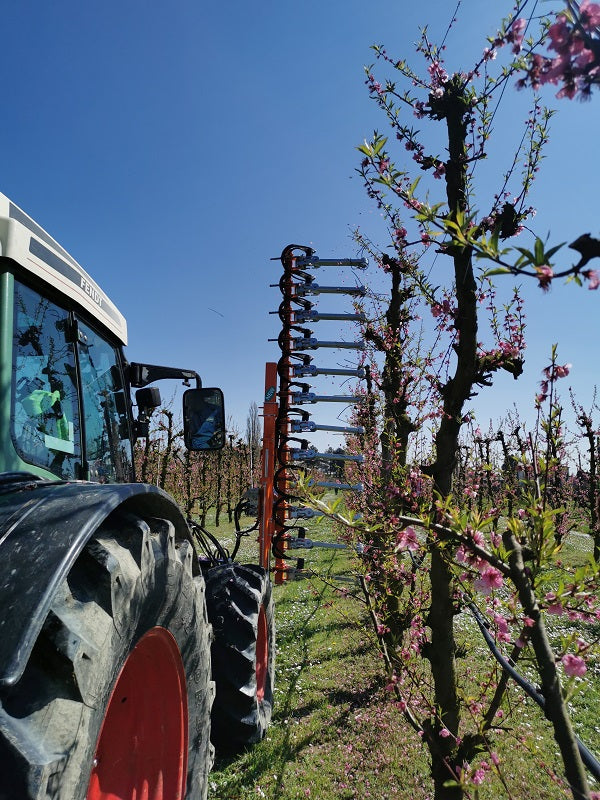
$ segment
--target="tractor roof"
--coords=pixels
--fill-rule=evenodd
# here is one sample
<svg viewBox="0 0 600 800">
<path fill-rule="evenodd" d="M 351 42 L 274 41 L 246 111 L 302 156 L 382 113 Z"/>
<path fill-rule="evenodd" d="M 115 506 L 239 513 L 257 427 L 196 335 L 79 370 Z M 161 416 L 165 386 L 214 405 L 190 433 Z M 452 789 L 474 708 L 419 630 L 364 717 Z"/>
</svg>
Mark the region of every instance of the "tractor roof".
<svg viewBox="0 0 600 800">
<path fill-rule="evenodd" d="M 115 335 L 122 344 L 127 344 L 127 328 L 125 319 L 115 306 L 87 273 L 52 237 L 24 212 L 4 195 L 0 193 L 0 255 L 12 259 L 25 269 L 77 303 L 91 314 Z"/>
</svg>

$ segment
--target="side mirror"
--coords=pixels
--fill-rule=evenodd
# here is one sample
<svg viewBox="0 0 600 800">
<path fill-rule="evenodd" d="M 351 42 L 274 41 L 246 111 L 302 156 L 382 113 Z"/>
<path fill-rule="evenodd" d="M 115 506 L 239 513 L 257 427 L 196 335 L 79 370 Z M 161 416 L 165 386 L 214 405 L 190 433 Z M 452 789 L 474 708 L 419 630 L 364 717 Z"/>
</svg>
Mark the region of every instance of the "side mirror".
<svg viewBox="0 0 600 800">
<path fill-rule="evenodd" d="M 208 451 L 221 449 L 225 443 L 225 424 L 224 401 L 222 390 L 215 388 L 201 388 L 184 391 L 183 398 L 184 442 L 187 449 L 194 451 Z"/>
</svg>

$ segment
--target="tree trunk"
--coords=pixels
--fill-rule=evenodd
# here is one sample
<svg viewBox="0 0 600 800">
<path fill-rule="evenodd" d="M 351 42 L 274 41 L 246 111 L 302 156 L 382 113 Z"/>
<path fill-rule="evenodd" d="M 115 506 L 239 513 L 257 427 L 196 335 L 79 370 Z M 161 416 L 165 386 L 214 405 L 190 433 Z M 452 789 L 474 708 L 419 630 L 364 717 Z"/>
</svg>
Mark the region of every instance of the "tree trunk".
<svg viewBox="0 0 600 800">
<path fill-rule="evenodd" d="M 509 554 L 509 564 L 511 572 L 511 578 L 518 591 L 521 605 L 525 614 L 535 621 L 530 631 L 531 642 L 535 653 L 541 684 L 541 693 L 545 700 L 545 715 L 553 726 L 555 739 L 559 747 L 564 765 L 566 777 L 575 800 L 586 800 L 589 796 L 589 788 L 585 769 L 582 762 L 566 704 L 563 696 L 554 654 L 547 636 L 543 619 L 533 589 L 527 576 L 520 544 L 512 533 L 507 530 L 503 536 L 504 544 Z"/>
<path fill-rule="evenodd" d="M 451 735 L 441 738 L 441 753 L 430 747 L 436 800 L 455 800 L 464 796 L 461 787 L 445 787 L 443 783 L 451 778 L 458 768 L 456 739 L 459 735 L 460 711 L 456 680 L 453 592 L 451 571 L 438 541 L 431 538 L 431 607 L 428 620 L 431 631 L 431 642 L 428 655 L 433 673 L 436 705 L 438 716 L 434 723 L 434 733 L 438 735 L 441 728 L 445 727 Z M 456 462 L 464 402 L 470 397 L 477 378 L 477 310 L 476 289 L 470 249 L 453 246 L 449 254 L 453 257 L 456 306 L 455 323 L 457 334 L 455 345 L 456 363 L 454 374 L 442 388 L 443 412 L 436 438 L 436 458 L 431 470 L 436 492 L 443 498 L 451 494 L 453 473 Z M 460 76 L 454 76 L 446 85 L 439 112 L 447 120 L 449 159 L 446 164 L 446 187 L 450 217 L 456 219 L 458 214 L 466 211 L 466 135 L 465 116 L 468 106 L 464 94 L 464 85 Z"/>
</svg>

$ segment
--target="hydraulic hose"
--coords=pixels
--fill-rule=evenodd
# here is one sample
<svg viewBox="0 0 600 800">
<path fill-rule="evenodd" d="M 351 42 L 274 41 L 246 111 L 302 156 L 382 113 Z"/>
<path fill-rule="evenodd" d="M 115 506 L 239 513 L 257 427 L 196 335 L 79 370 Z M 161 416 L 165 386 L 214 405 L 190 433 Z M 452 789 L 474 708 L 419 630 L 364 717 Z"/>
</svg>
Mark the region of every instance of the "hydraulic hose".
<svg viewBox="0 0 600 800">
<path fill-rule="evenodd" d="M 465 598 L 467 606 L 471 612 L 491 652 L 503 669 L 525 692 L 530 697 L 545 711 L 545 698 L 517 671 L 501 653 L 489 631 L 487 621 L 475 604 Z M 600 763 L 590 751 L 579 739 L 575 737 L 580 755 L 584 764 L 596 780 L 600 780 Z"/>
</svg>

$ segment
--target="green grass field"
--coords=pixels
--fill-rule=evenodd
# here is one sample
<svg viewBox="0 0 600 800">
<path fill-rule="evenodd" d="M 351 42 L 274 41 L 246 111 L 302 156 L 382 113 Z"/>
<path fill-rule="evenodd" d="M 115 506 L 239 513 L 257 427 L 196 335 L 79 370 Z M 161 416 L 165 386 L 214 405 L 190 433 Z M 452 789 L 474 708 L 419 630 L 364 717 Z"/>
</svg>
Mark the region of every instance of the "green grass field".
<svg viewBox="0 0 600 800">
<path fill-rule="evenodd" d="M 347 800 L 412 798 L 422 800 L 432 797 L 427 755 L 417 735 L 408 727 L 387 689 L 383 667 L 357 586 L 352 581 L 353 555 L 317 549 L 306 553 L 306 566 L 315 572 L 313 577 L 275 588 L 277 636 L 276 702 L 272 727 L 264 741 L 236 758 L 217 758 L 211 778 L 210 800 L 248 800 L 255 797 L 273 800 L 295 800 L 309 797 L 321 800 Z M 495 775 L 473 790 L 471 797 L 485 799 L 507 797 L 540 800 L 571 796 L 560 778 L 561 766 L 552 733 L 540 710 L 517 688 L 512 687 L 505 707 L 511 721 L 494 736 L 494 751 L 499 755 L 504 784 Z M 466 656 L 459 661 L 466 685 L 475 687 L 492 660 L 469 615 L 462 613 L 458 619 L 458 635 L 466 646 Z M 600 751 L 600 727 L 597 722 L 597 668 L 591 667 L 591 687 L 574 697 L 571 704 L 577 733 L 592 750 Z M 255 534 L 245 540 L 238 560 L 256 561 Z M 230 531 L 222 527 L 216 530 L 221 541 L 229 541 Z M 588 541 L 575 541 L 573 559 L 579 547 L 584 553 Z M 326 534 L 313 531 L 310 538 L 327 538 Z"/>
</svg>

